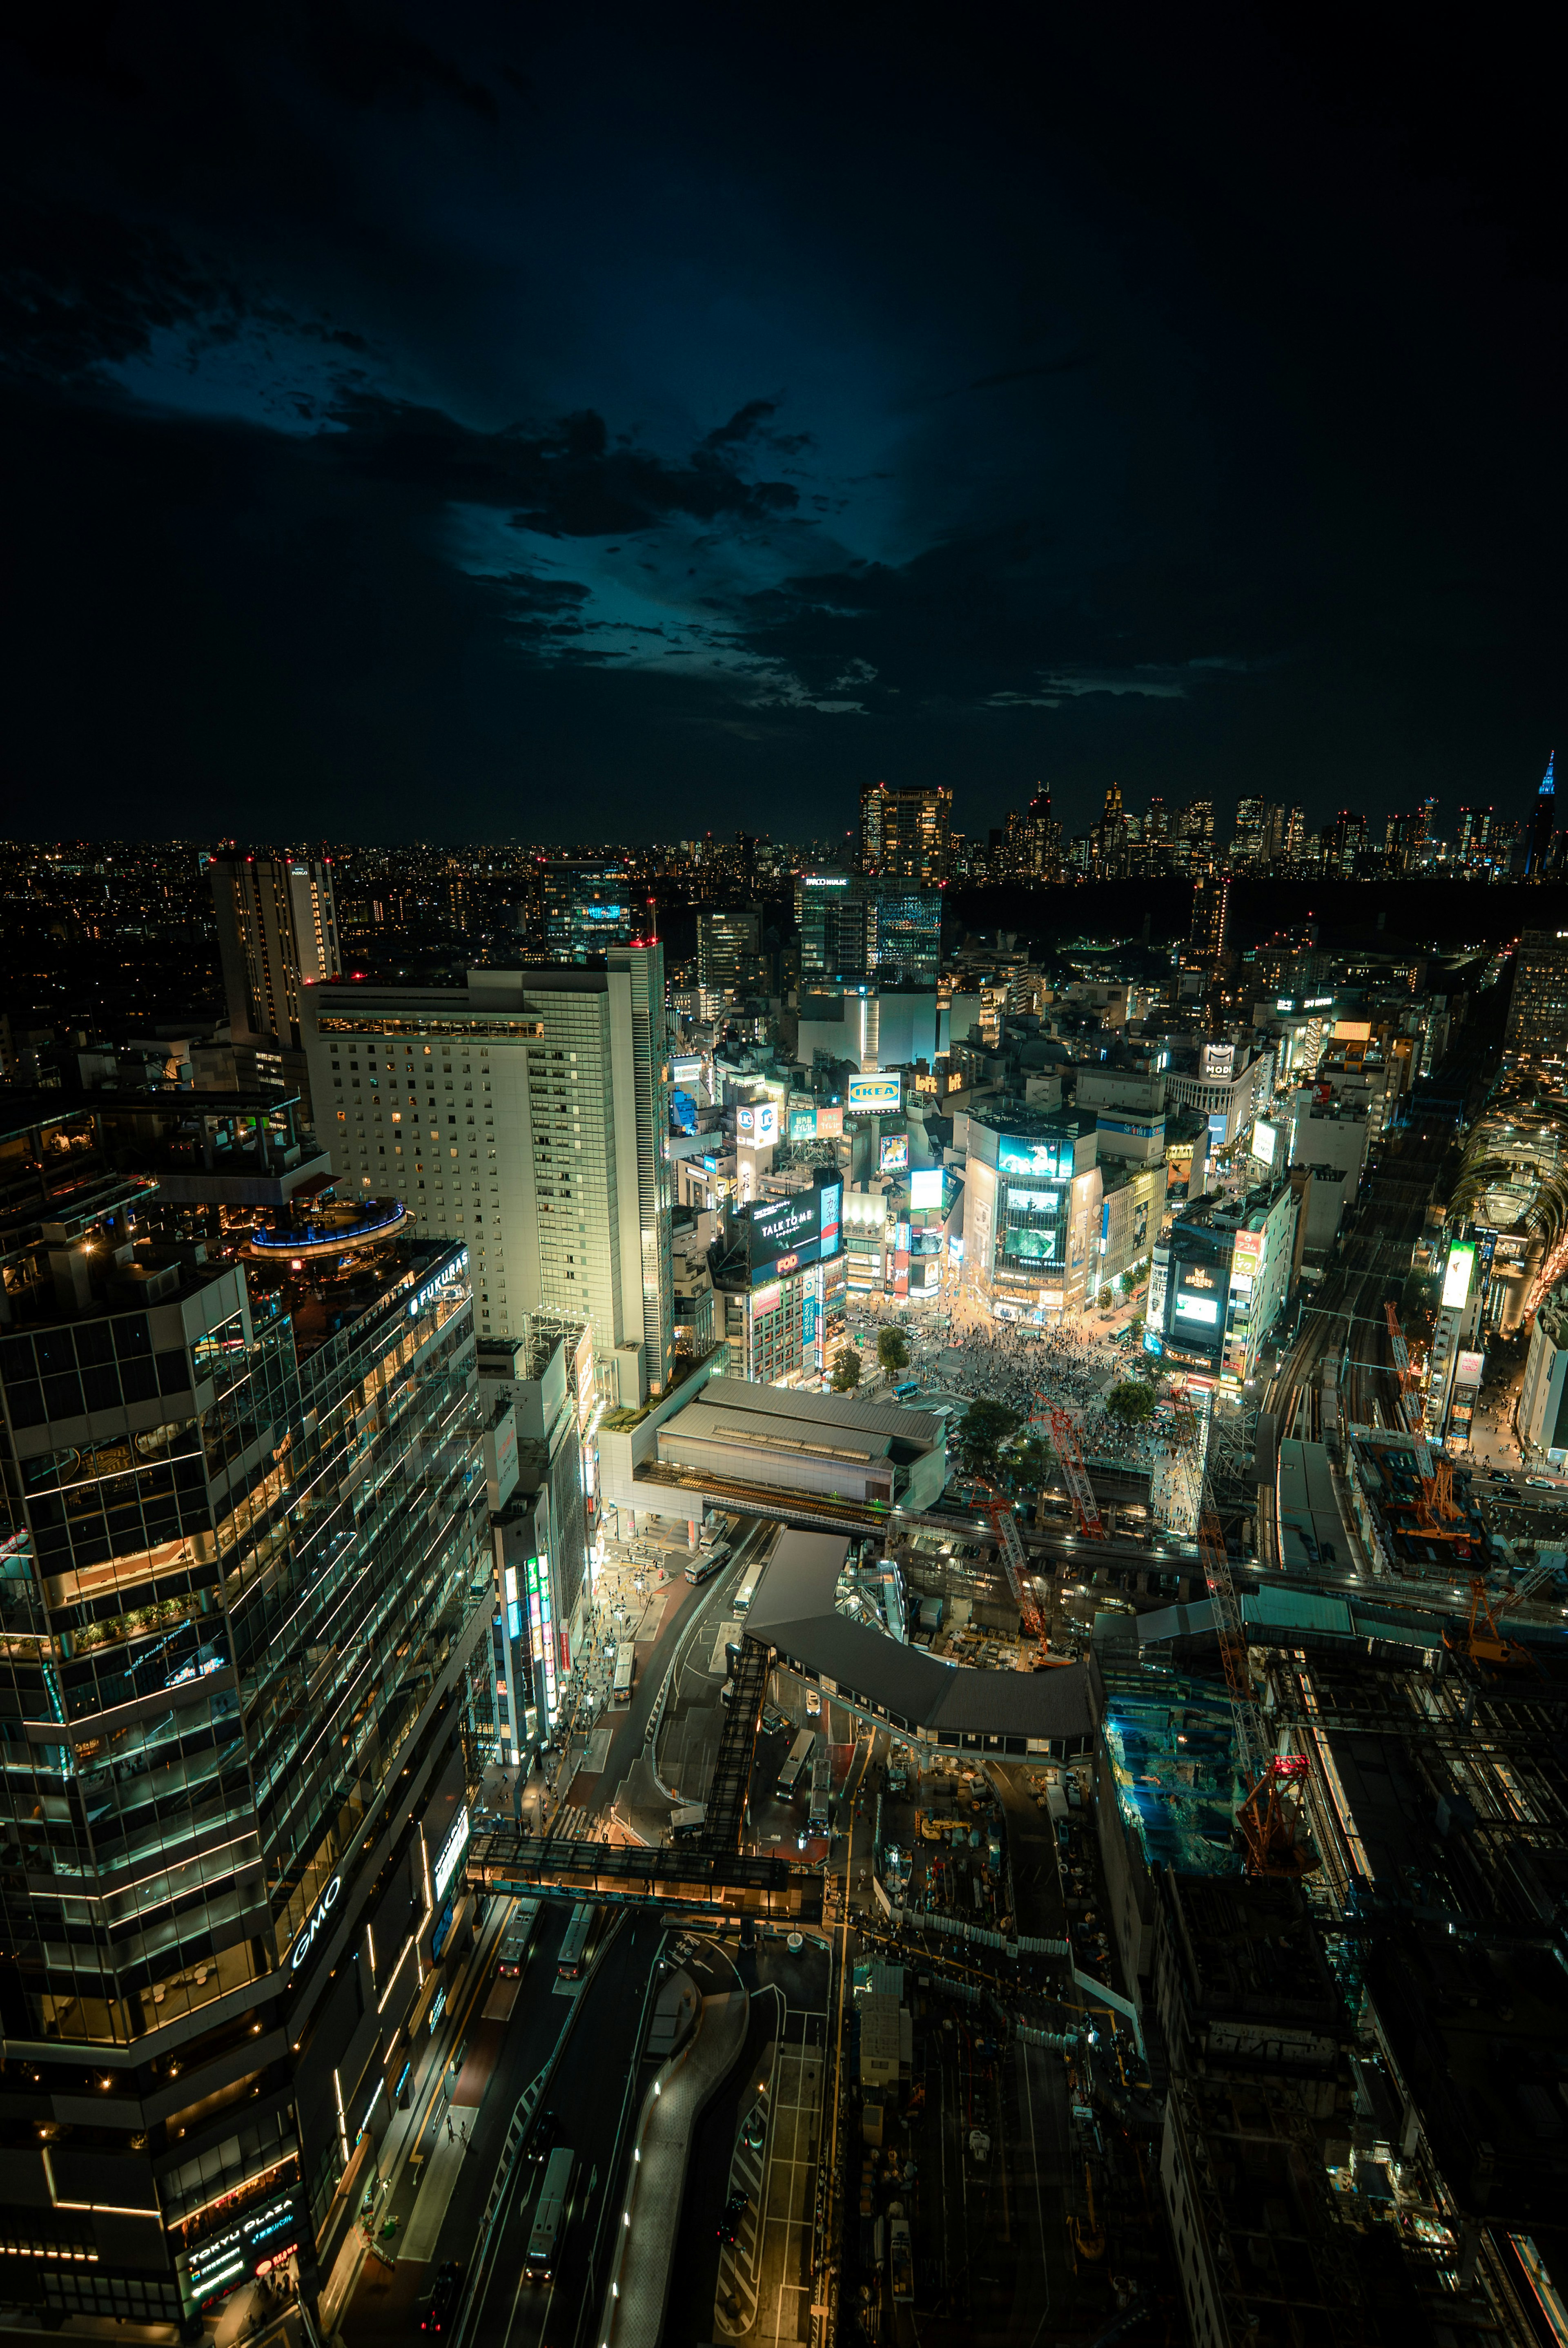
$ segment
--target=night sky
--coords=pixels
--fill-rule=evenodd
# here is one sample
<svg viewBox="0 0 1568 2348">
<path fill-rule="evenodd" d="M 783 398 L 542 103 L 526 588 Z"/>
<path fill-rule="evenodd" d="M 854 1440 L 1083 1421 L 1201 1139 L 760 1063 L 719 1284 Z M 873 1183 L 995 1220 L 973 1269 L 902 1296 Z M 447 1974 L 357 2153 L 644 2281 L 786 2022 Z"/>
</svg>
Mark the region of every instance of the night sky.
<svg viewBox="0 0 1568 2348">
<path fill-rule="evenodd" d="M 1383 815 L 1435 792 L 1441 832 L 1465 800 L 1522 813 L 1562 733 L 1564 315 L 1555 77 L 1500 26 L 1460 48 L 1415 17 L 1384 33 L 1363 12 L 1273 31 L 1239 12 L 775 9 L 61 5 L 1 60 L 7 831 L 272 838 L 663 839 L 738 826 L 793 840 L 844 830 L 866 780 L 951 782 L 958 827 L 981 833 L 1044 779 L 1069 829 L 1085 828 L 1113 778 L 1131 805 L 1211 793 L 1225 828 L 1238 793 Z"/>
</svg>

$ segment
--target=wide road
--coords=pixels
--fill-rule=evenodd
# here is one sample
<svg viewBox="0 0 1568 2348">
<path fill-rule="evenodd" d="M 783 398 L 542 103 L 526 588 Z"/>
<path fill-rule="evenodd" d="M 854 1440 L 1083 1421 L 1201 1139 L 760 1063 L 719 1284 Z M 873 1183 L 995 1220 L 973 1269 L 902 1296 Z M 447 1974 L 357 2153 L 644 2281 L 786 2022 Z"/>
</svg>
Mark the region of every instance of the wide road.
<svg viewBox="0 0 1568 2348">
<path fill-rule="evenodd" d="M 542 2166 L 525 2151 L 510 2172 L 484 2271 L 475 2275 L 473 2237 L 495 2173 L 495 2160 L 478 2159 L 469 2208 L 452 2213 L 453 2241 L 441 2243 L 439 2255 L 463 2258 L 471 2282 L 463 2348 L 576 2348 L 588 2342 L 607 2284 L 635 2117 L 635 2059 L 650 1979 L 664 1941 L 664 1929 L 652 1917 L 623 1914 L 589 1980 L 579 1993 L 562 2054 L 541 2106 L 558 2115 L 557 2143 L 570 2147 L 577 2159 L 569 2208 L 550 2283 L 535 2287 L 525 2277 L 524 2261 Z"/>
<path fill-rule="evenodd" d="M 720 1572 L 705 1582 L 688 1586 L 669 1612 L 647 1657 L 641 1659 L 629 1707 L 609 1716 L 613 1724 L 607 1760 L 600 1776 L 600 1805 L 607 1807 L 642 1746 L 647 1725 L 664 1678 L 693 1617 L 712 1605 L 716 1617 L 777 1529 L 769 1519 L 740 1520 L 740 1529 L 729 1532 L 734 1555 Z"/>
</svg>

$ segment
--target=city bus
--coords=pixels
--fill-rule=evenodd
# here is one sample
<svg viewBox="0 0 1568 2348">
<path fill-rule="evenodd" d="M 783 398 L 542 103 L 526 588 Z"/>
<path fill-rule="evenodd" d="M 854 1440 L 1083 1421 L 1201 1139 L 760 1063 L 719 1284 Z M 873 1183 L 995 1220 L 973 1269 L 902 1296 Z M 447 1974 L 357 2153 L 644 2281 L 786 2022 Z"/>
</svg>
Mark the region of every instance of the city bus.
<svg viewBox="0 0 1568 2348">
<path fill-rule="evenodd" d="M 728 1561 L 731 1552 L 729 1543 L 722 1541 L 707 1551 L 699 1551 L 685 1569 L 685 1578 L 689 1583 L 702 1583 Z"/>
<path fill-rule="evenodd" d="M 612 1691 L 614 1704 L 622 1704 L 628 1702 L 631 1693 L 635 1664 L 635 1646 L 632 1641 L 618 1643 L 616 1651 Z"/>
<path fill-rule="evenodd" d="M 808 1824 L 812 1834 L 826 1834 L 830 1829 L 832 1782 L 831 1753 L 825 1737 L 818 1737 L 813 1756 Z"/>
<path fill-rule="evenodd" d="M 733 1610 L 737 1615 L 745 1615 L 753 1601 L 762 1570 L 760 1565 L 748 1572 L 732 1601 Z"/>
<path fill-rule="evenodd" d="M 562 1980 L 574 1981 L 580 1979 L 586 1968 L 586 1952 L 595 1915 L 593 1903 L 579 1900 L 575 1906 L 558 1959 L 558 1974 Z"/>
<path fill-rule="evenodd" d="M 541 1903 L 538 1900 L 523 1899 L 518 1901 L 502 1934 L 497 1972 L 501 1978 L 515 1978 L 521 1971 L 540 1914 Z"/>
<path fill-rule="evenodd" d="M 907 1379 L 893 1385 L 891 1398 L 902 1402 L 912 1398 L 919 1392 L 919 1382 L 915 1379 Z"/>
<path fill-rule="evenodd" d="M 575 2163 L 575 2154 L 568 2147 L 559 2147 L 550 2153 L 539 2189 L 527 2252 L 526 2271 L 530 2281 L 548 2282 L 552 2273 L 559 2241 L 567 2219 L 568 2203 Z"/>
<path fill-rule="evenodd" d="M 781 1769 L 775 1789 L 777 1797 L 782 1800 L 791 1799 L 796 1791 L 801 1778 L 807 1766 L 816 1740 L 815 1732 L 803 1729 L 797 1735 Z"/>
</svg>

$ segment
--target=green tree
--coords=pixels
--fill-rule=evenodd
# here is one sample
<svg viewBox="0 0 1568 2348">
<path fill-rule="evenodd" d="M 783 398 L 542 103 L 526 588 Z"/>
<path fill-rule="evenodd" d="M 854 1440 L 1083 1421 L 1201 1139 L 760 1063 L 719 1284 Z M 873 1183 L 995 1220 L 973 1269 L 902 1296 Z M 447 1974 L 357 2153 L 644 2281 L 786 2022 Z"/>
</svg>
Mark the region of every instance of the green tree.
<svg viewBox="0 0 1568 2348">
<path fill-rule="evenodd" d="M 1013 1488 L 1020 1494 L 1038 1493 L 1046 1484 L 1056 1468 L 1056 1456 L 1050 1442 L 1036 1433 L 1029 1432 L 1019 1436 L 1006 1449 L 1003 1462 L 1008 1478 Z"/>
<path fill-rule="evenodd" d="M 1001 1449 L 1022 1424 L 1017 1415 L 999 1404 L 982 1397 L 971 1403 L 957 1429 L 957 1447 L 959 1463 L 965 1474 L 979 1481 L 995 1484 L 1001 1478 Z"/>
<path fill-rule="evenodd" d="M 1155 1398 L 1153 1387 L 1142 1380 L 1128 1380 L 1118 1384 L 1106 1395 L 1104 1406 L 1110 1414 L 1129 1428 L 1144 1425 L 1153 1418 L 1155 1407 Z"/>
<path fill-rule="evenodd" d="M 1102 1286 L 1098 1293 L 1097 1303 L 1102 1311 L 1109 1311 L 1113 1302 L 1113 1290 L 1108 1283 Z"/>
<path fill-rule="evenodd" d="M 907 1368 L 910 1359 L 910 1350 L 905 1334 L 895 1326 L 884 1326 L 877 1331 L 876 1352 L 879 1367 L 890 1376 L 895 1376 Z"/>
<path fill-rule="evenodd" d="M 1141 1263 L 1123 1270 L 1119 1280 L 1122 1297 L 1130 1297 L 1135 1293 L 1144 1276 L 1144 1266 Z"/>
<path fill-rule="evenodd" d="M 858 1387 L 862 1373 L 861 1356 L 853 1347 L 846 1345 L 841 1347 L 835 1358 L 830 1381 L 831 1391 L 841 1394 L 851 1393 Z"/>
</svg>

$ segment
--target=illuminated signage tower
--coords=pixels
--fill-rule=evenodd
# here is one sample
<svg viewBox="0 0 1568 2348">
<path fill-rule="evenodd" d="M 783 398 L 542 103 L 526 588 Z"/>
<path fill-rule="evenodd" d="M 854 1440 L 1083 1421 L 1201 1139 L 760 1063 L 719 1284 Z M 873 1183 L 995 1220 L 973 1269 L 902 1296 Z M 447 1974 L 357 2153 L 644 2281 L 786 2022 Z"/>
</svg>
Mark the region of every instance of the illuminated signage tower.
<svg viewBox="0 0 1568 2348">
<path fill-rule="evenodd" d="M 384 2113 L 438 1981 L 432 1949 L 445 1906 L 427 1887 L 426 1823 L 448 1848 L 488 1673 L 481 1669 L 490 1589 L 467 1254 L 460 1242 L 415 1240 L 405 1215 L 342 1216 L 332 1251 L 310 1255 L 333 1210 L 319 1196 L 291 1211 L 282 1176 L 191 1162 L 172 1110 L 142 1113 L 135 1172 L 97 1159 L 96 1210 L 83 1210 L 79 1151 L 56 1219 L 10 1229 L 0 1396 L 11 1467 L 5 1547 L 5 1708 L 13 1725 L 0 1798 L 8 1865 L 0 1871 L 0 2003 L 10 2067 L 11 2122 L 36 2148 L 13 2152 L 10 2293 L 46 2310 L 181 2324 L 242 2281 L 294 2257 L 308 2291 L 332 2252 L 335 2186 L 378 2106 Z M 57 2125 L 87 2080 L 95 2096 L 87 2133 Z M 254 1223 L 261 1188 L 272 1246 L 230 1256 Z M 180 1169 L 164 1195 L 147 1170 L 166 1146 Z"/>
</svg>

